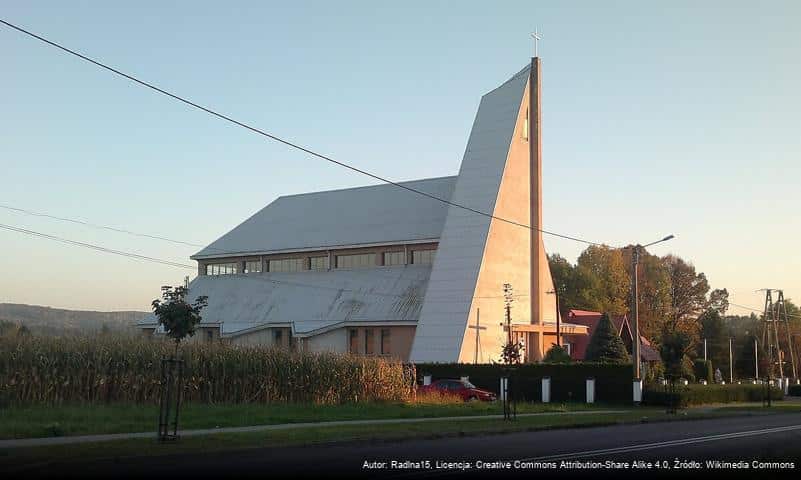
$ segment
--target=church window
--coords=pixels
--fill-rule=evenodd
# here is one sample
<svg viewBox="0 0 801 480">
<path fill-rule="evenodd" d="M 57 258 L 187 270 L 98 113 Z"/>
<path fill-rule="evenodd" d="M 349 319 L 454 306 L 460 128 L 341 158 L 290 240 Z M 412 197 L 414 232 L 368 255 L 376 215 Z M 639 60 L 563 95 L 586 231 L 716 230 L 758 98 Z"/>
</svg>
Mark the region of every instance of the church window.
<svg viewBox="0 0 801 480">
<path fill-rule="evenodd" d="M 381 329 L 381 354 L 386 355 L 391 353 L 391 329 Z"/>
<path fill-rule="evenodd" d="M 349 329 L 349 353 L 354 354 L 358 353 L 358 329 Z"/>
<path fill-rule="evenodd" d="M 374 333 L 372 329 L 366 329 L 365 332 L 365 338 L 364 336 L 365 346 L 364 351 L 366 355 L 370 355 L 374 354 Z"/>
<path fill-rule="evenodd" d="M 436 251 L 434 250 L 414 250 L 412 253 L 412 264 L 431 264 L 433 263 Z"/>
<path fill-rule="evenodd" d="M 399 251 L 397 252 L 386 252 L 383 254 L 384 264 L 385 266 L 398 265 L 405 265 L 405 255 L 403 251 Z"/>
<path fill-rule="evenodd" d="M 336 268 L 366 268 L 376 266 L 376 253 L 369 253 L 367 254 L 339 255 L 336 256 Z"/>
<path fill-rule="evenodd" d="M 262 265 L 261 260 L 250 260 L 245 262 L 245 266 L 244 273 L 248 274 L 249 273 L 260 273 L 262 270 Z"/>
<path fill-rule="evenodd" d="M 329 256 L 319 256 L 317 257 L 310 257 L 310 270 L 327 270 L 329 267 Z"/>
<path fill-rule="evenodd" d="M 269 260 L 269 272 L 296 272 L 304 270 L 304 258 L 293 258 L 289 259 Z"/>
<path fill-rule="evenodd" d="M 523 128 L 522 136 L 524 140 L 528 140 L 529 136 L 529 113 L 527 108 L 526 112 Z"/>
<path fill-rule="evenodd" d="M 212 264 L 206 264 L 206 275 L 218 275 L 237 274 L 237 263 L 214 263 Z"/>
</svg>

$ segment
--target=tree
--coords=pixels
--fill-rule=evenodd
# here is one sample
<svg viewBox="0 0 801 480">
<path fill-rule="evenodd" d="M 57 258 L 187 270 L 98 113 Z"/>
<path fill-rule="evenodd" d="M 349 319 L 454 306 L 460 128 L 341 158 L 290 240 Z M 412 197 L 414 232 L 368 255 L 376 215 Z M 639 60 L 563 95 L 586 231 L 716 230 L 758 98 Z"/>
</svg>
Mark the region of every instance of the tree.
<svg viewBox="0 0 801 480">
<path fill-rule="evenodd" d="M 663 332 L 682 332 L 686 333 L 691 346 L 696 343 L 700 333 L 700 329 L 697 320 L 698 316 L 706 309 L 707 301 L 706 295 L 710 288 L 704 273 L 697 273 L 693 265 L 676 256 L 668 255 L 662 258 L 670 274 L 671 298 L 670 311 L 663 328 Z"/>
<path fill-rule="evenodd" d="M 604 246 L 591 245 L 581 253 L 577 262 L 577 270 L 580 274 L 592 279 L 593 288 L 584 291 L 592 297 L 584 299 L 589 303 L 594 303 L 596 310 L 609 313 L 613 315 L 621 315 L 626 313 L 628 304 L 630 283 L 629 276 L 626 271 L 622 250 Z"/>
<path fill-rule="evenodd" d="M 571 363 L 572 359 L 566 349 L 558 345 L 553 345 L 547 352 L 544 358 L 543 357 L 543 362 L 548 363 Z"/>
<path fill-rule="evenodd" d="M 729 294 L 726 288 L 722 289 L 716 289 L 711 292 L 709 296 L 708 309 L 718 312 L 720 316 L 724 316 L 729 306 Z"/>
<path fill-rule="evenodd" d="M 711 360 L 714 366 L 724 366 L 728 369 L 729 360 L 728 355 L 728 350 L 729 332 L 718 310 L 711 308 L 700 315 L 698 320 L 700 325 L 700 336 L 702 340 L 699 344 L 697 352 L 699 357 L 703 359 L 703 340 L 706 339 L 707 351 L 707 359 Z"/>
<path fill-rule="evenodd" d="M 595 291 L 600 283 L 587 269 L 580 269 L 569 262 L 558 254 L 548 256 L 554 286 L 559 296 L 560 310 L 564 316 L 569 309 L 595 310 L 599 308 L 598 296 Z"/>
<path fill-rule="evenodd" d="M 671 301 L 670 292 L 670 278 L 668 270 L 660 257 L 649 254 L 646 249 L 641 249 L 639 257 L 639 265 L 637 278 L 639 299 L 639 327 L 640 333 L 651 341 L 655 346 L 659 345 L 661 335 L 670 306 Z M 629 278 L 632 274 L 632 248 L 623 248 L 622 253 Z"/>
<path fill-rule="evenodd" d="M 519 342 L 513 342 L 511 343 L 507 343 L 503 346 L 501 354 L 501 359 L 506 365 L 519 364 L 522 358 L 522 349 L 523 345 Z"/>
<path fill-rule="evenodd" d="M 163 326 L 167 336 L 175 342 L 176 354 L 181 341 L 188 336 L 193 336 L 197 325 L 202 319 L 200 313 L 203 308 L 207 306 L 207 296 L 200 296 L 196 298 L 194 303 L 189 304 L 186 300 L 188 289 L 182 286 L 177 287 L 163 286 L 162 291 L 162 300 L 157 299 L 152 302 L 152 308 L 158 319 L 159 324 Z"/>
<path fill-rule="evenodd" d="M 29 337 L 31 336 L 31 332 L 29 328 L 25 325 L 20 325 L 16 333 L 17 337 Z"/>
<path fill-rule="evenodd" d="M 692 343 L 687 333 L 678 331 L 672 332 L 665 332 L 661 339 L 660 355 L 665 367 L 665 372 L 670 378 L 675 379 L 684 376 L 689 376 L 687 370 L 687 354 L 690 349 Z"/>
<path fill-rule="evenodd" d="M 585 357 L 587 361 L 592 361 L 608 363 L 628 363 L 630 359 L 624 343 L 618 335 L 614 326 L 608 314 L 604 313 L 596 327 L 587 348 Z"/>
<path fill-rule="evenodd" d="M 0 320 L 0 337 L 5 336 L 10 336 L 15 335 L 20 327 L 14 322 L 6 320 Z"/>
</svg>

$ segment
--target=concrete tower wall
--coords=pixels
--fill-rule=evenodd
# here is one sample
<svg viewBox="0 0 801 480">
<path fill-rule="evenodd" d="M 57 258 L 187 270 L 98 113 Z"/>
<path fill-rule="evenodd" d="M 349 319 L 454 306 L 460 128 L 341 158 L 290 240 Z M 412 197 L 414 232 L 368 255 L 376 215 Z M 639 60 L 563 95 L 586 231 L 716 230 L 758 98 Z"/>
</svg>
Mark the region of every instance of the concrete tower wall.
<svg viewBox="0 0 801 480">
<path fill-rule="evenodd" d="M 485 255 L 491 228 L 489 217 L 451 206 L 448 211 L 437 254 L 433 266 L 419 320 L 410 358 L 413 362 L 435 362 L 472 361 L 472 352 L 467 332 L 468 322 L 474 323 L 474 297 L 478 291 L 502 297 L 502 290 L 497 289 L 498 279 L 494 268 L 487 268 L 479 286 L 479 275 Z M 529 76 L 529 66 L 508 81 L 482 98 L 473 126 L 451 201 L 484 212 L 495 212 L 500 190 L 521 110 Z M 500 323 L 497 305 L 488 303 L 487 326 Z M 491 244 L 499 246 L 490 255 L 503 257 L 502 235 L 494 235 Z M 488 330 L 486 334 L 487 342 L 495 342 L 497 331 Z M 509 209 L 504 198 L 503 211 Z M 528 272 L 526 260 L 522 270 Z M 525 256 L 527 249 L 523 249 L 520 253 Z"/>
</svg>

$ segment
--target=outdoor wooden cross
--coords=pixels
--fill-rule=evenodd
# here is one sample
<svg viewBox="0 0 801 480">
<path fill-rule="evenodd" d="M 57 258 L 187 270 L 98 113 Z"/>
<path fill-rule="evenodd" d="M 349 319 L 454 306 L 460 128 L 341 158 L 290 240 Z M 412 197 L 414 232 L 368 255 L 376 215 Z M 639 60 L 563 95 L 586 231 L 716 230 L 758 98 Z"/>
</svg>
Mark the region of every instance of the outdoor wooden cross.
<svg viewBox="0 0 801 480">
<path fill-rule="evenodd" d="M 476 321 L 475 325 L 470 325 L 468 328 L 476 330 L 475 337 L 476 341 L 475 345 L 474 358 L 474 363 L 477 364 L 478 362 L 478 353 L 480 349 L 480 330 L 486 330 L 486 327 L 480 326 L 480 309 L 477 309 Z"/>
</svg>

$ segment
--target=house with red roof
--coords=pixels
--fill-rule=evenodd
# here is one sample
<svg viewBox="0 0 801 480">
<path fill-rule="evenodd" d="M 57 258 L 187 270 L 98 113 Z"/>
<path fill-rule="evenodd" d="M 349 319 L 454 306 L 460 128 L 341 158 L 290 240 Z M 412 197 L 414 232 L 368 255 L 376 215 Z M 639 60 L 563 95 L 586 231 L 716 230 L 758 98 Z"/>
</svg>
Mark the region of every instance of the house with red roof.
<svg viewBox="0 0 801 480">
<path fill-rule="evenodd" d="M 586 349 L 595 330 L 602 317 L 602 313 L 598 312 L 572 309 L 567 312 L 566 322 L 573 324 L 588 326 L 588 334 L 581 336 L 571 336 L 567 344 L 571 357 L 575 360 L 585 360 Z M 611 319 L 617 333 L 621 338 L 626 346 L 627 351 L 631 354 L 633 337 L 630 325 L 626 315 L 620 316 L 612 316 Z M 656 362 L 660 361 L 660 356 L 658 352 L 644 336 L 640 336 L 640 347 L 641 361 L 648 363 Z"/>
</svg>

